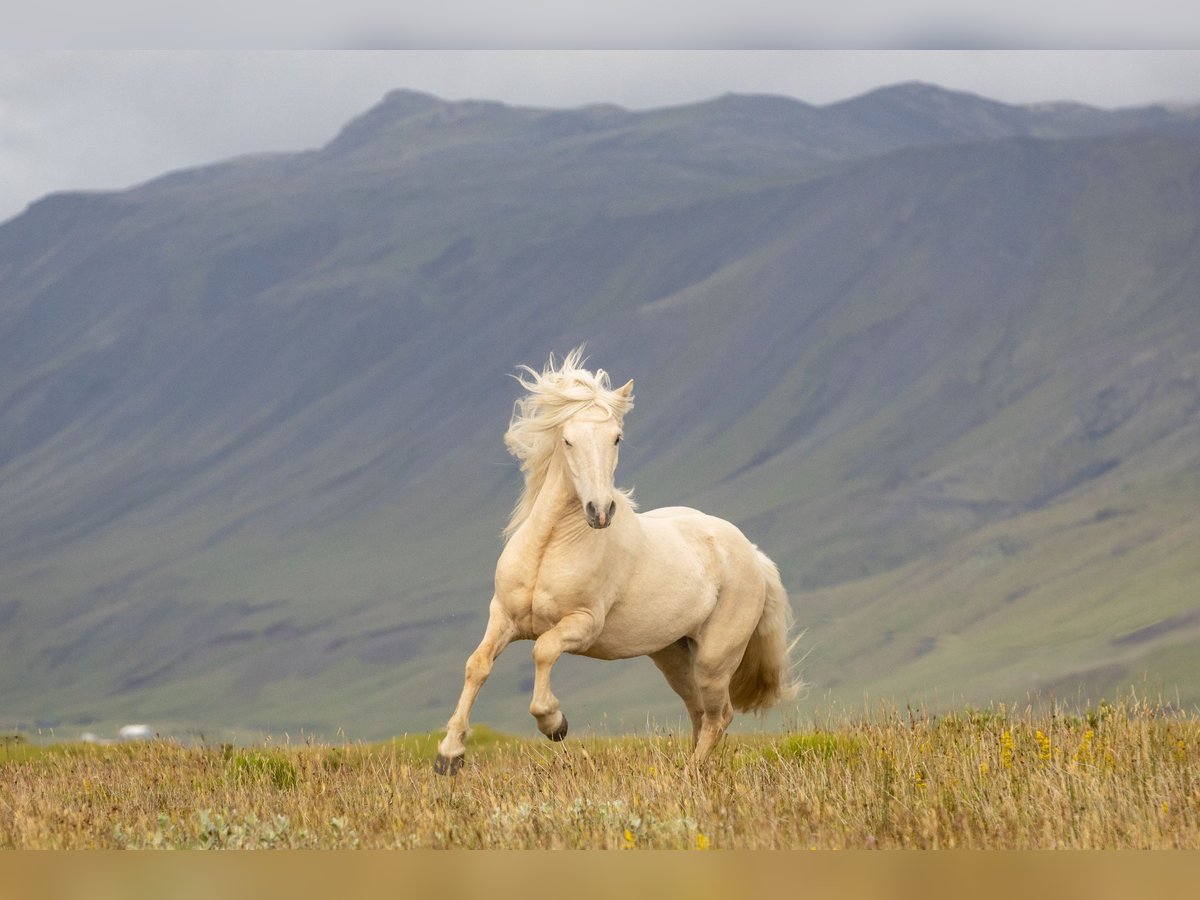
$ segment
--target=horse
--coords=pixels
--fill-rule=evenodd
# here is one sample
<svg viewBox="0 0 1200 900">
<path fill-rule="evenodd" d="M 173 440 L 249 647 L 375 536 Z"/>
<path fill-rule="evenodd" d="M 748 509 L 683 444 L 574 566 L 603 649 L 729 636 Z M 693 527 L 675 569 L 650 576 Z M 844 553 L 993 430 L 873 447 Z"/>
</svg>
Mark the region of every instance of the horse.
<svg viewBox="0 0 1200 900">
<path fill-rule="evenodd" d="M 504 530 L 506 542 L 497 563 L 485 634 L 467 660 L 462 692 L 436 753 L 435 771 L 454 776 L 463 766 L 470 710 L 500 653 L 514 640 L 533 640 L 535 675 L 530 710 L 541 733 L 556 742 L 565 739 L 569 725 L 549 684 L 552 667 L 564 652 L 604 660 L 649 656 L 684 703 L 692 725 L 692 763 L 702 763 L 726 731 L 736 711 L 762 711 L 796 694 L 789 660 L 792 611 L 776 565 L 728 521 L 683 506 L 637 512 L 630 492 L 613 487 L 624 420 L 633 405 L 633 380 L 613 390 L 607 372 L 583 369 L 582 347 L 574 349 L 556 366 L 553 354 L 541 373 L 522 365 L 516 378 L 527 393 L 516 401 L 504 443 L 520 464 L 525 486 Z"/>
</svg>

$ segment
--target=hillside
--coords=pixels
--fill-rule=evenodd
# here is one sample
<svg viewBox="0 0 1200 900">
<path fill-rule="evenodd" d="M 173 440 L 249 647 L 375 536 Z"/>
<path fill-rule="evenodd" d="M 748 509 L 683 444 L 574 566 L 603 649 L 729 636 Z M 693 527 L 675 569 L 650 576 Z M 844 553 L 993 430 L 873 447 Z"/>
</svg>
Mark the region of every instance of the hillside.
<svg viewBox="0 0 1200 900">
<path fill-rule="evenodd" d="M 1148 673 L 1189 704 L 1200 701 L 1197 526 L 1200 489 L 1199 129 L 1166 111 L 1012 107 L 923 85 L 902 85 L 824 108 L 779 98 L 729 96 L 693 106 L 637 113 L 612 107 L 540 111 L 395 91 L 320 149 L 179 172 L 121 193 L 50 195 L 0 229 L 0 719 L 66 728 L 136 719 L 176 726 L 338 729 L 366 738 L 439 726 L 458 692 L 462 662 L 481 631 L 499 533 L 519 482 L 500 440 L 516 391 L 506 373 L 586 340 L 594 363 L 638 384 L 619 481 L 635 487 L 643 508 L 687 502 L 734 520 L 780 563 L 806 634 L 809 704 L 879 695 L 937 703 L 1010 698 L 1037 689 L 1096 698 Z M 674 722 L 677 703 L 650 664 L 565 660 L 555 682 L 574 722 L 641 728 L 648 713 Z M 478 721 L 526 729 L 527 647 L 509 650 L 480 699 Z"/>
</svg>

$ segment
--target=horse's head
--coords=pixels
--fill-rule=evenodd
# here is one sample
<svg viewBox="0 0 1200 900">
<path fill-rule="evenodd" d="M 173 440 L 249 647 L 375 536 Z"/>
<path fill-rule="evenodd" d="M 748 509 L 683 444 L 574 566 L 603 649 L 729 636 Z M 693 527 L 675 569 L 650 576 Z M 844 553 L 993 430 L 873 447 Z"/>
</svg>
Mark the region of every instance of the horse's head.
<svg viewBox="0 0 1200 900">
<path fill-rule="evenodd" d="M 520 462 L 526 487 L 513 511 L 505 533 L 511 536 L 528 519 L 551 471 L 561 470 L 574 493 L 591 527 L 604 528 L 610 525 L 619 493 L 613 485 L 623 418 L 633 408 L 632 381 L 615 390 L 610 387 L 608 374 L 602 368 L 592 372 L 582 368 L 582 347 L 571 351 L 559 365 L 552 356 L 542 373 L 527 366 L 519 367 L 528 377 L 517 377 L 527 393 L 516 401 L 504 443 Z"/>
<path fill-rule="evenodd" d="M 622 434 L 621 420 L 607 410 L 595 405 L 586 407 L 566 420 L 561 426 L 559 448 L 565 467 L 590 526 L 597 529 L 609 527 L 616 509 L 616 492 L 614 480 Z M 612 392 L 623 399 L 631 398 L 633 381 Z"/>
</svg>

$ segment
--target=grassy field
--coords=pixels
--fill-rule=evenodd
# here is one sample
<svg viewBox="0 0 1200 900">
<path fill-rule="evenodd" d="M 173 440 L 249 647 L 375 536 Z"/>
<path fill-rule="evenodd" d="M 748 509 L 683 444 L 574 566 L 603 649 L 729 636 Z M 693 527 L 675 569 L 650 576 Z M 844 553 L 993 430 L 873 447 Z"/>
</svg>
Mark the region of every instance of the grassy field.
<svg viewBox="0 0 1200 900">
<path fill-rule="evenodd" d="M 480 726 L 471 738 L 466 767 L 457 778 L 439 778 L 431 770 L 436 735 L 409 737 L 375 745 L 186 746 L 166 741 L 108 746 L 58 745 L 43 747 L 8 739 L 0 750 L 0 848 L 573 848 L 713 850 L 731 848 L 1200 848 L 1200 721 L 1155 704 L 1132 700 L 1074 715 L 1001 707 L 934 717 L 899 709 L 776 735 L 730 735 L 707 766 L 698 772 L 687 769 L 685 743 L 676 737 L 584 738 L 557 744 L 503 736 Z"/>
</svg>

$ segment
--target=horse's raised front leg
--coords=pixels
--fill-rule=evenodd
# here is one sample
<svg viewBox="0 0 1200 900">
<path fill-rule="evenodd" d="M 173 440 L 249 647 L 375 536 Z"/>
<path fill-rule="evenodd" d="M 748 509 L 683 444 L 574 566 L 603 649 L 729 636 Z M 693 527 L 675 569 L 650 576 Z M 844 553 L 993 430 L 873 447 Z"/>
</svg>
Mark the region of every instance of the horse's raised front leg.
<svg viewBox="0 0 1200 900">
<path fill-rule="evenodd" d="M 452 775 L 457 773 L 462 766 L 465 756 L 465 740 L 469 725 L 469 713 L 479 691 L 491 672 L 495 659 L 516 636 L 516 630 L 508 616 L 494 596 L 489 607 L 489 621 L 483 638 L 477 648 L 469 657 L 466 663 L 464 685 L 456 708 L 448 723 L 446 736 L 439 744 L 435 767 L 436 773 Z"/>
<path fill-rule="evenodd" d="M 536 718 L 539 730 L 553 741 L 561 741 L 566 736 L 568 726 L 566 718 L 561 712 L 559 701 L 550 688 L 550 670 L 563 653 L 583 650 L 591 645 L 601 630 L 601 625 L 590 612 L 581 611 L 567 615 L 553 627 L 537 638 L 533 650 L 535 669 L 534 689 L 530 709 L 531 714 Z"/>
</svg>

